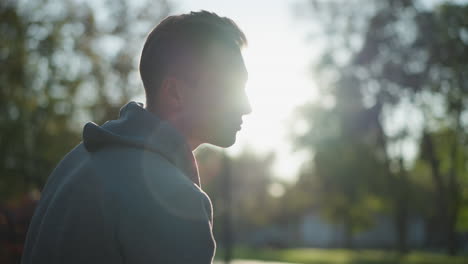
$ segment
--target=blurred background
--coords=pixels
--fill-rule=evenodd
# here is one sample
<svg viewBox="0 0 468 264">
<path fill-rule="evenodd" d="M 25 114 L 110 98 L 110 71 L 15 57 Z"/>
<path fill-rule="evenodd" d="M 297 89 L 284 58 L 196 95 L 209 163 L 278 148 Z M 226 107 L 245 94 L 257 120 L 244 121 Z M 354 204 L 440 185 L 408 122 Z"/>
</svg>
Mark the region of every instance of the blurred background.
<svg viewBox="0 0 468 264">
<path fill-rule="evenodd" d="M 247 91 L 254 112 L 245 118 L 236 145 L 224 150 L 207 145 L 196 150 L 203 188 L 211 197 L 214 208 L 214 231 L 218 246 L 216 262 L 251 263 L 256 260 L 297 263 L 468 263 L 468 63 L 468 1 L 408 0 L 272 0 L 268 1 L 164 0 L 1 0 L 0 5 L 0 263 L 19 263 L 27 228 L 47 177 L 63 156 L 80 142 L 83 125 L 90 120 L 99 124 L 118 117 L 119 108 L 132 99 L 144 103 L 144 91 L 138 73 L 138 61 L 146 34 L 166 15 L 204 9 L 232 18 L 246 33 L 250 45 L 243 53 L 249 72 Z"/>
</svg>

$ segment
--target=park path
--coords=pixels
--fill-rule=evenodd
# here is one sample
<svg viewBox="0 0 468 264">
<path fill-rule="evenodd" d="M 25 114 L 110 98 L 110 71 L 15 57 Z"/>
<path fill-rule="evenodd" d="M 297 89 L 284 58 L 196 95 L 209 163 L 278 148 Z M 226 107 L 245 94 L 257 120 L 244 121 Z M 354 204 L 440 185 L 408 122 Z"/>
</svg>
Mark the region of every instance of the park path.
<svg viewBox="0 0 468 264">
<path fill-rule="evenodd" d="M 264 261 L 254 260 L 241 259 L 237 259 L 232 261 L 228 264 L 295 264 L 295 263 L 277 262 Z M 226 262 L 222 261 L 214 261 L 213 264 L 223 264 Z"/>
</svg>

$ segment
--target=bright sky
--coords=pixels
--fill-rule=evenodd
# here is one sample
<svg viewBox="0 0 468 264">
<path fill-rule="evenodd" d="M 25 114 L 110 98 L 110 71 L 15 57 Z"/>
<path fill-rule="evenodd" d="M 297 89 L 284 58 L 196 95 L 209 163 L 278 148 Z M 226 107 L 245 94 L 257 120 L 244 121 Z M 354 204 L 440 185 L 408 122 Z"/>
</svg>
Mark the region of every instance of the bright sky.
<svg viewBox="0 0 468 264">
<path fill-rule="evenodd" d="M 290 141 L 286 134 L 291 130 L 290 120 L 294 109 L 301 104 L 316 97 L 316 90 L 307 72 L 311 59 L 311 48 L 306 45 L 304 23 L 294 19 L 293 7 L 299 1 L 271 0 L 252 1 L 246 0 L 227 1 L 217 0 L 179 0 L 174 7 L 174 13 L 182 13 L 203 9 L 214 12 L 221 16 L 226 16 L 234 20 L 245 33 L 249 43 L 248 47 L 244 52 L 244 57 L 249 73 L 249 80 L 247 84 L 247 93 L 254 112 L 244 118 L 243 129 L 237 134 L 237 143 L 227 151 L 234 156 L 244 148 L 248 147 L 261 154 L 273 151 L 278 157 L 273 169 L 276 177 L 286 180 L 293 180 L 299 166 L 303 159 L 300 154 L 291 152 Z"/>
</svg>

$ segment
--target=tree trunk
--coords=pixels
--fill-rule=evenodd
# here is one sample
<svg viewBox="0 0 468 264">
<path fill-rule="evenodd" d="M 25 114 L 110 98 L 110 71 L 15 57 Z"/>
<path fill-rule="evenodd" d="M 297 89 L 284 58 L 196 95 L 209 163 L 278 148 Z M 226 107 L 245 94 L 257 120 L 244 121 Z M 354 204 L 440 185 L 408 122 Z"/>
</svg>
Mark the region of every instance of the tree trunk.
<svg viewBox="0 0 468 264">
<path fill-rule="evenodd" d="M 400 174 L 398 179 L 396 175 L 391 172 L 389 159 L 386 153 L 387 147 L 387 139 L 380 121 L 377 122 L 380 137 L 379 138 L 379 144 L 383 151 L 385 151 L 385 158 L 384 162 L 386 170 L 385 174 L 388 182 L 393 190 L 395 195 L 391 198 L 390 203 L 392 203 L 394 207 L 394 226 L 397 232 L 397 239 L 394 246 L 400 253 L 404 254 L 408 252 L 407 237 L 408 208 L 407 199 L 408 199 L 407 176 L 403 164 L 403 157 L 401 156 L 399 160 Z"/>
<path fill-rule="evenodd" d="M 447 233 L 449 223 L 447 218 L 448 214 L 447 202 L 448 198 L 447 197 L 445 185 L 440 171 L 440 162 L 436 155 L 435 147 L 434 146 L 433 141 L 429 132 L 424 131 L 423 135 L 424 153 L 425 157 L 429 163 L 431 167 L 431 174 L 434 181 L 436 187 L 437 195 L 435 198 L 435 203 L 438 209 L 436 218 L 437 220 L 437 225 L 435 225 L 439 228 L 435 230 L 436 234 L 432 237 L 436 238 L 435 245 L 447 245 L 448 243 L 446 235 Z"/>
<path fill-rule="evenodd" d="M 460 199 L 461 193 L 459 186 L 459 183 L 457 179 L 458 171 L 458 158 L 459 152 L 458 150 L 460 134 L 459 132 L 461 129 L 460 119 L 461 111 L 457 111 L 456 118 L 457 122 L 453 138 L 453 142 L 450 155 L 451 162 L 451 166 L 449 176 L 448 190 L 450 195 L 450 202 L 447 206 L 448 210 L 447 242 L 447 250 L 450 255 L 455 255 L 458 250 L 458 246 L 456 232 L 456 224 L 460 208 L 461 198 Z"/>
<path fill-rule="evenodd" d="M 222 185 L 224 206 L 225 206 L 223 226 L 223 242 L 225 250 L 224 257 L 224 263 L 228 264 L 232 261 L 233 241 L 233 230 L 231 219 L 232 207 L 231 186 L 232 188 L 231 179 L 231 170 L 229 157 L 223 152 L 223 164 L 222 177 L 223 181 L 221 181 Z"/>
<path fill-rule="evenodd" d="M 401 156 L 399 160 L 400 174 L 400 178 L 396 180 L 398 189 L 397 191 L 396 208 L 396 221 L 395 221 L 397 229 L 397 250 L 402 254 L 406 254 L 409 250 L 407 241 L 408 219 L 408 202 L 409 196 L 407 176 L 406 172 L 403 165 L 403 159 Z"/>
<path fill-rule="evenodd" d="M 344 219 L 344 226 L 343 224 L 344 230 L 344 240 L 343 242 L 344 248 L 351 249 L 353 248 L 353 243 L 352 224 L 350 214 L 346 213 Z"/>
</svg>

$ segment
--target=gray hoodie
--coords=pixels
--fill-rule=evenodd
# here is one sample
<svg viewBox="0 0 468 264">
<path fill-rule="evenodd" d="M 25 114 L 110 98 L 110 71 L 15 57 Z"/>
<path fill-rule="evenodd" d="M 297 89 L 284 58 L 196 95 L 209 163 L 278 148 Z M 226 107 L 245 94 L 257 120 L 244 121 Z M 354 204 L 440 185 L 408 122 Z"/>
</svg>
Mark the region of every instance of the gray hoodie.
<svg viewBox="0 0 468 264">
<path fill-rule="evenodd" d="M 21 264 L 44 263 L 50 264 L 59 263 L 157 263 L 161 264 L 194 263 L 207 264 L 213 261 L 216 245 L 212 232 L 213 217 L 211 200 L 200 187 L 197 165 L 192 153 L 182 135 L 167 122 L 144 109 L 142 103 L 130 102 L 121 108 L 119 119 L 108 121 L 101 126 L 91 122 L 85 124 L 83 132 L 83 141 L 67 154 L 50 175 L 44 189 L 29 228 Z"/>
</svg>

